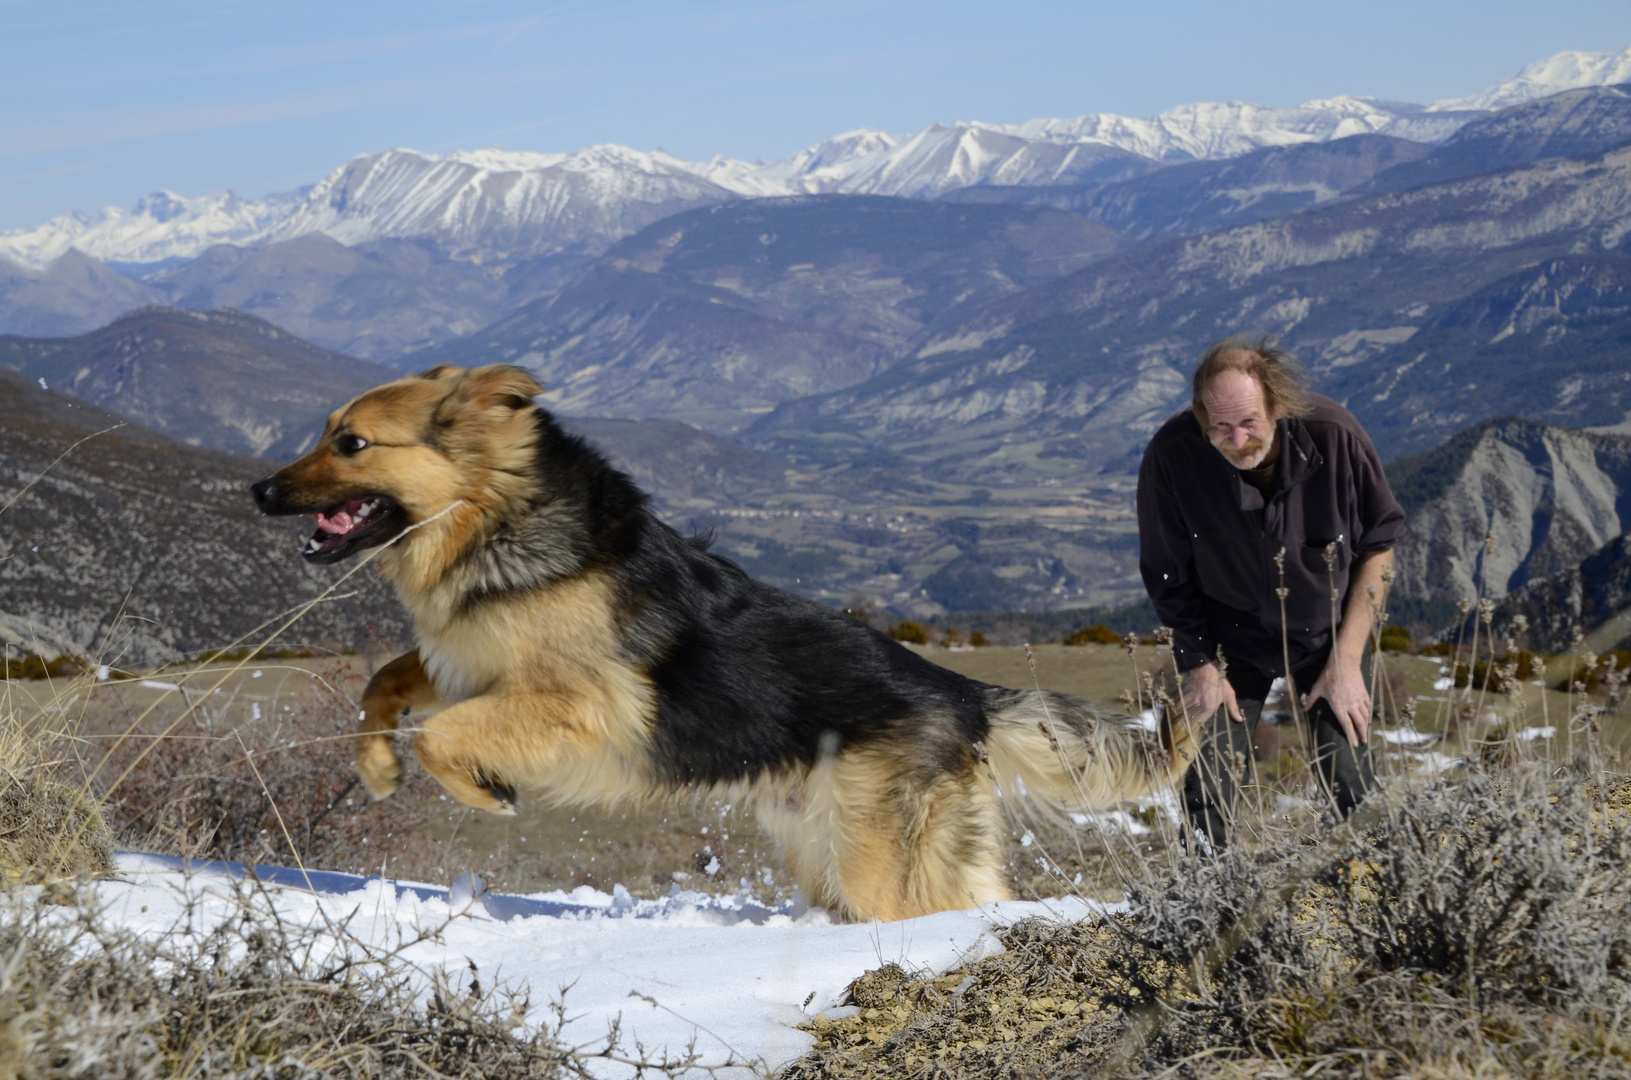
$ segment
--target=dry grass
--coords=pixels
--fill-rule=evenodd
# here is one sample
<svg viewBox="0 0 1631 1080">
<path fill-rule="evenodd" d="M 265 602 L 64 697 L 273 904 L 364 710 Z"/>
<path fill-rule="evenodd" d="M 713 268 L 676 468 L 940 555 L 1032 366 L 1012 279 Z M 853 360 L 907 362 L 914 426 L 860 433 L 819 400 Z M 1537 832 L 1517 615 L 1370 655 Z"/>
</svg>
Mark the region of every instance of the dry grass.
<svg viewBox="0 0 1631 1080">
<path fill-rule="evenodd" d="M 1485 604 L 1472 626 L 1483 641 L 1449 646 L 1435 693 L 1445 690 L 1457 665 L 1487 673 L 1435 696 L 1410 695 L 1403 670 L 1380 662 L 1373 686 L 1377 714 L 1412 738 L 1382 759 L 1384 786 L 1348 823 L 1338 823 L 1312 782 L 1300 731 L 1285 726 L 1261 740 L 1232 847 L 1215 856 L 1189 853 L 1169 815 L 1156 813 L 1134 834 L 1103 827 L 1049 835 L 1039 826 L 1017 869 L 1043 895 L 1074 885 L 1092 895 L 1126 897 L 1127 912 L 1091 924 L 1024 921 L 1001 933 L 1006 953 L 937 978 L 881 968 L 851 986 L 852 1015 L 824 1016 L 806 1025 L 818 1045 L 782 1074 L 786 1079 L 974 1077 L 1622 1077 L 1631 1074 L 1631 790 L 1610 731 L 1627 696 L 1625 674 L 1608 664 L 1596 694 L 1576 675 L 1560 703 L 1520 675 L 1522 625 L 1495 633 Z M 1569 671 L 1597 669 L 1598 657 L 1567 658 Z"/>
<path fill-rule="evenodd" d="M 1574 657 L 1556 758 L 1516 736 L 1528 723 L 1513 639 L 1498 654 L 1487 605 L 1479 604 L 1470 651 L 1454 648 L 1447 669 L 1473 674 L 1432 708 L 1432 722 L 1469 760 L 1451 779 L 1400 774 L 1346 827 L 1327 820 L 1291 737 L 1266 748 L 1247 802 L 1243 840 L 1216 858 L 1186 854 L 1171 818 L 1157 809 L 1140 819 L 1143 829 L 1050 830 L 1035 822 L 1011 861 L 1021 891 L 1056 896 L 1061 888 L 1126 897 L 1128 912 L 1094 924 L 1020 923 L 1003 932 L 1005 954 L 938 978 L 883 967 L 852 986 L 855 1015 L 813 1020 L 817 1045 L 785 1077 L 1234 1076 L 1628 1076 L 1631 1065 L 1631 785 L 1610 781 L 1598 707 L 1587 683 L 1599 658 Z M 558 1038 L 564 1003 L 544 1032 L 521 1027 L 526 997 L 427 974 L 336 929 L 286 926 L 245 886 L 236 916 L 199 935 L 143 938 L 110 926 L 79 882 L 108 868 L 112 841 L 191 855 L 369 871 L 385 859 L 413 875 L 407 838 L 431 831 L 429 780 L 413 779 L 391 804 L 369 804 L 353 786 L 348 737 L 355 708 L 337 669 L 295 709 L 260 712 L 230 688 L 244 664 L 222 671 L 165 673 L 188 687 L 162 706 L 131 711 L 109 742 L 88 741 L 82 725 L 95 671 L 51 685 L 46 706 L 24 714 L 8 693 L 0 709 L 0 868 L 10 889 L 0 901 L 0 1077 L 546 1077 L 584 1075 L 614 1062 L 663 1076 L 706 1070 L 689 1054 L 654 1062 L 625 1055 L 614 1030 L 597 1046 L 565 1047 Z M 1413 723 L 1427 717 L 1399 678 L 1378 672 L 1379 710 Z M 1625 672 L 1610 664 L 1598 680 L 1610 708 L 1625 698 Z M 717 865 L 737 850 L 717 830 L 698 853 Z M 1133 704 L 1156 686 L 1134 674 Z"/>
<path fill-rule="evenodd" d="M 112 834 L 96 801 L 73 779 L 64 762 L 45 752 L 46 744 L 38 723 L 24 723 L 13 706 L 9 684 L 0 684 L 0 793 L 0 881 L 6 885 L 47 883 L 80 875 L 103 872 L 111 868 Z"/>
<path fill-rule="evenodd" d="M 1131 912 L 1093 926 L 1024 921 L 1004 933 L 1005 954 L 949 975 L 925 980 L 884 968 L 859 980 L 851 991 L 858 1015 L 811 1024 L 818 1048 L 784 1074 L 787 1078 L 1087 1075 L 1622 1077 L 1631 1066 L 1631 784 L 1607 791 L 1576 777 L 1525 766 L 1443 782 L 1394 785 L 1356 824 L 1312 846 L 1288 835 L 1272 845 L 1234 847 L 1216 859 L 1183 859 L 1130 889 Z"/>
<path fill-rule="evenodd" d="M 90 879 L 111 870 L 110 809 L 126 835 L 174 833 L 193 854 L 248 856 L 343 848 L 350 830 L 370 827 L 355 816 L 328 835 L 317 818 L 349 781 L 348 742 L 300 726 L 298 718 L 276 731 L 289 755 L 249 755 L 245 744 L 209 730 L 206 711 L 189 709 L 158 739 L 129 739 L 89 766 L 81 744 L 62 736 L 73 720 L 65 704 L 83 697 L 89 683 L 56 687 L 48 706 L 24 720 L 9 695 L 0 704 L 0 801 L 7 887 L 0 895 L 0 1079 L 216 1077 L 234 1080 L 402 1077 L 512 1080 L 600 1075 L 609 1065 L 658 1077 L 716 1072 L 692 1048 L 662 1058 L 624 1048 L 616 1028 L 591 1045 L 569 1045 L 558 1037 L 567 1014 L 564 997 L 551 1002 L 553 1019 L 541 1029 L 522 1025 L 531 1005 L 524 990 L 485 987 L 473 968 L 468 981 L 411 967 L 400 954 L 443 928 L 431 927 L 393 950 L 372 946 L 337 925 L 313 926 L 285 924 L 254 882 L 239 884 L 234 915 L 199 932 L 146 936 L 124 930 L 99 911 Z M 107 777 L 104 797 L 135 777 L 165 793 L 141 811 L 93 793 L 90 782 Z M 279 829 L 283 850 L 251 826 L 307 810 L 301 831 Z M 242 750 L 235 761 L 224 748 L 230 742 Z M 189 913 L 177 925 L 201 923 Z"/>
<path fill-rule="evenodd" d="M 302 693 L 253 696 L 244 688 L 259 685 L 236 676 L 218 694 L 195 692 L 189 686 L 219 680 L 182 671 L 167 677 L 183 685 L 174 702 L 145 716 L 128 706 L 116 710 L 113 741 L 79 738 L 78 760 L 86 785 L 99 793 L 121 847 L 183 856 L 367 873 L 410 849 L 410 838 L 424 827 L 435 784 L 416 771 L 399 799 L 384 804 L 368 801 L 351 765 L 351 739 L 357 708 L 347 692 L 348 663 L 335 660 L 314 662 L 300 680 Z M 114 699 L 119 687 L 98 687 L 104 698 Z"/>
</svg>

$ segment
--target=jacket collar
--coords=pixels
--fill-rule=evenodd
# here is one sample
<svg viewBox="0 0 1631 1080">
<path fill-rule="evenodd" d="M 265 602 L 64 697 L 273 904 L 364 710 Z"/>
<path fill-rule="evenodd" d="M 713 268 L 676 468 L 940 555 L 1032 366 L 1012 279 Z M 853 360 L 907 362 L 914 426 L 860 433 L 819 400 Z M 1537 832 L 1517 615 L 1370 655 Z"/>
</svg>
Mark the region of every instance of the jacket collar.
<svg viewBox="0 0 1631 1080">
<path fill-rule="evenodd" d="M 1324 462 L 1306 426 L 1300 418 L 1293 417 L 1280 420 L 1277 425 L 1277 437 L 1281 442 L 1281 451 L 1278 464 L 1276 495 L 1299 485 L 1320 468 Z M 1255 511 L 1264 509 L 1266 504 L 1260 491 L 1241 477 L 1240 472 L 1218 453 L 1217 457 L 1237 485 L 1240 509 Z M 1208 449 L 1217 454 L 1208 441 Z"/>
</svg>

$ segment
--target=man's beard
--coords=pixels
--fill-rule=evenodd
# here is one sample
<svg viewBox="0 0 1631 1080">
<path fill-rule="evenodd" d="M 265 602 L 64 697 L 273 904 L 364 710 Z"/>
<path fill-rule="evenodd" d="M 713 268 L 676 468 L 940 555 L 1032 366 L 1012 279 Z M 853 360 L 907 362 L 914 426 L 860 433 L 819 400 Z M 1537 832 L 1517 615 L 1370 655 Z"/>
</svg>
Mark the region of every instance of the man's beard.
<svg viewBox="0 0 1631 1080">
<path fill-rule="evenodd" d="M 1213 440 L 1213 445 L 1231 465 L 1240 470 L 1248 470 L 1260 467 L 1274 447 L 1274 432 L 1273 428 L 1267 441 L 1252 437 L 1238 450 L 1228 446 L 1226 442 Z"/>
</svg>

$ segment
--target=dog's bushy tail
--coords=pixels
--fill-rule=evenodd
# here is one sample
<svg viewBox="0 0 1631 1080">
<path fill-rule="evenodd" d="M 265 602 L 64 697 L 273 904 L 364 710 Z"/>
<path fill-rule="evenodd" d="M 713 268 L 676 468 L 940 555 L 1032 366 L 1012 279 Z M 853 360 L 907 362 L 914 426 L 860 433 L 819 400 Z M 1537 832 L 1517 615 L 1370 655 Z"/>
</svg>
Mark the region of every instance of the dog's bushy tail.
<svg viewBox="0 0 1631 1080">
<path fill-rule="evenodd" d="M 1060 813 L 1104 808 L 1178 782 L 1196 754 L 1189 727 L 1181 718 L 1170 724 L 1162 719 L 1153 731 L 1139 719 L 1103 709 L 1081 698 L 1052 691 L 991 690 L 987 700 L 989 731 L 984 743 L 996 781 L 1004 796 L 1027 795 L 1043 810 Z"/>
</svg>

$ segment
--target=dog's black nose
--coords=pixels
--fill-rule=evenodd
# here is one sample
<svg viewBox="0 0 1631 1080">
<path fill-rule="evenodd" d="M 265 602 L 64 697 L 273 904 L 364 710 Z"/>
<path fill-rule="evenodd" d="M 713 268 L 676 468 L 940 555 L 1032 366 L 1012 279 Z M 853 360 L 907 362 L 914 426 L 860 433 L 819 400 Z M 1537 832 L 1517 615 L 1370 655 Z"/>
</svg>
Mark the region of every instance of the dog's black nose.
<svg viewBox="0 0 1631 1080">
<path fill-rule="evenodd" d="M 264 512 L 270 512 L 274 507 L 278 498 L 277 485 L 275 477 L 268 477 L 251 485 L 250 491 L 258 507 Z"/>
</svg>

